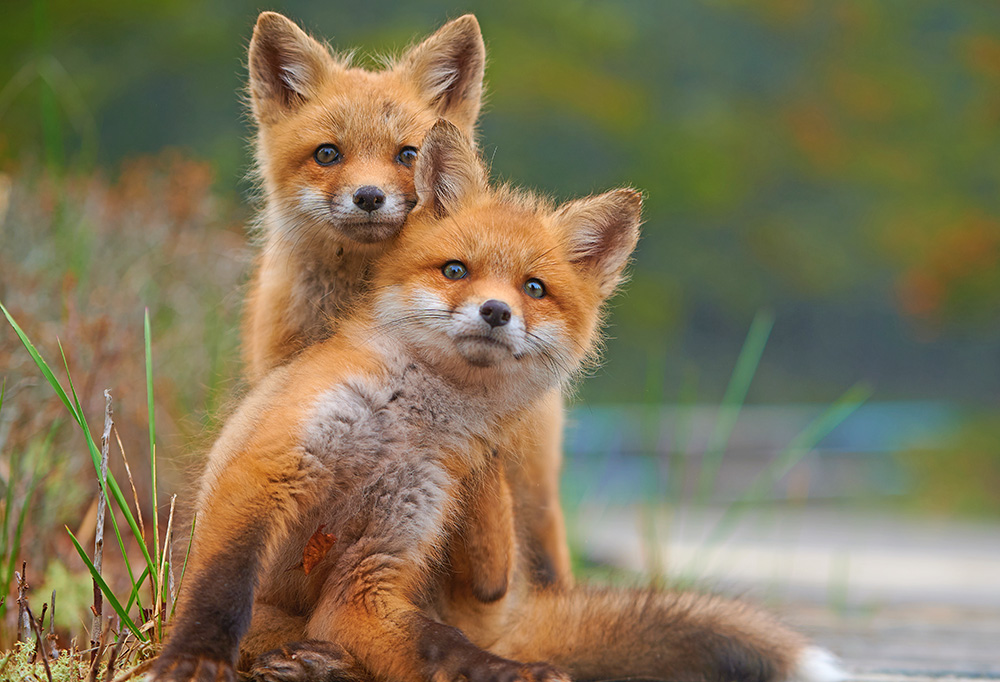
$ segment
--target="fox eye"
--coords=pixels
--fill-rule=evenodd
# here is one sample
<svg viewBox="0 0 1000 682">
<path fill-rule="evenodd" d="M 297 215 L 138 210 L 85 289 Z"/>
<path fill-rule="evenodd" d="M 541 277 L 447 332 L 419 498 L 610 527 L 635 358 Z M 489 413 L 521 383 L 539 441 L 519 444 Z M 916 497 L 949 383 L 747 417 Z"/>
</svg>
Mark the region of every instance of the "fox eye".
<svg viewBox="0 0 1000 682">
<path fill-rule="evenodd" d="M 523 286 L 523 289 L 528 296 L 537 299 L 543 298 L 546 292 L 543 283 L 537 279 L 534 278 L 527 280 Z"/>
<path fill-rule="evenodd" d="M 406 146 L 401 149 L 396 158 L 397 162 L 407 167 L 411 167 L 416 160 L 418 151 L 415 147 L 410 146 Z"/>
<path fill-rule="evenodd" d="M 464 278 L 468 273 L 466 266 L 462 263 L 458 261 L 450 261 L 443 266 L 442 273 L 445 277 L 452 280 L 456 280 Z"/>
<path fill-rule="evenodd" d="M 318 164 L 325 166 L 335 164 L 341 160 L 341 154 L 338 148 L 332 144 L 323 144 L 317 148 L 314 154 L 314 158 Z"/>
</svg>

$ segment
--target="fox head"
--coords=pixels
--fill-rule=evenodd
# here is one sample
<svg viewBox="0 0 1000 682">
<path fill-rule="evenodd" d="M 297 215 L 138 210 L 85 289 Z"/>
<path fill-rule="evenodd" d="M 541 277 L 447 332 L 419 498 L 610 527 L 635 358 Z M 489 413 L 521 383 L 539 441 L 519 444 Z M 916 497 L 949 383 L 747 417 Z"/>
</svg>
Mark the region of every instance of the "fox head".
<svg viewBox="0 0 1000 682">
<path fill-rule="evenodd" d="M 346 239 L 363 244 L 378 243 L 397 235 L 415 202 L 413 169 L 425 134 L 439 117 L 447 118 L 471 136 L 480 110 L 486 49 L 475 16 L 466 15 L 448 23 L 382 71 L 372 71 L 351 66 L 349 57 L 337 56 L 279 13 L 265 12 L 258 17 L 249 48 L 249 99 L 257 127 L 256 164 L 267 198 L 265 223 L 280 234 L 316 249 L 326 240 L 341 243 Z"/>
<path fill-rule="evenodd" d="M 532 195 L 506 188 L 490 189 L 487 173 L 468 140 L 457 127 L 442 119 L 427 134 L 416 167 L 417 206 L 394 248 L 381 260 L 373 285 L 377 327 L 396 335 L 430 364 L 443 368 L 446 374 L 495 385 L 510 380 L 545 388 L 569 379 L 595 347 L 603 303 L 615 290 L 638 239 L 642 196 L 633 189 L 621 189 L 555 206 Z"/>
</svg>

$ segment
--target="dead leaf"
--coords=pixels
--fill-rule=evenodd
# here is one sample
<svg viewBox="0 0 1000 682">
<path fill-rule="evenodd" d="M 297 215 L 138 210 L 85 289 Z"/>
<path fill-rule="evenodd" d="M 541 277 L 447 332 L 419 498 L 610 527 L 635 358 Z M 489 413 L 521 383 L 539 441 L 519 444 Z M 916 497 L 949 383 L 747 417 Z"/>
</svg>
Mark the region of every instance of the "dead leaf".
<svg viewBox="0 0 1000 682">
<path fill-rule="evenodd" d="M 333 534 L 323 533 L 324 525 L 321 524 L 310 538 L 307 543 L 304 550 L 302 567 L 305 574 L 308 575 L 312 569 L 323 559 L 335 543 L 336 539 Z"/>
</svg>

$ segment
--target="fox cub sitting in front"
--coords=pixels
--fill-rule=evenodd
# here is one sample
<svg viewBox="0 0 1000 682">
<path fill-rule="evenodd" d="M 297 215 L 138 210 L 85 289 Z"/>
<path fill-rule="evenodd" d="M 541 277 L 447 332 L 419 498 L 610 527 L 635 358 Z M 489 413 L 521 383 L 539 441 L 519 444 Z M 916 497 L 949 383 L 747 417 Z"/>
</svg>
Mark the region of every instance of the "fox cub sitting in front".
<svg viewBox="0 0 1000 682">
<path fill-rule="evenodd" d="M 312 663 L 327 656 L 323 675 L 300 665 L 258 670 L 269 679 L 359 679 L 452 682 L 563 681 L 573 677 L 638 676 L 664 679 L 765 682 L 798 676 L 823 681 L 825 659 L 771 619 L 748 607 L 701 595 L 531 587 L 523 569 L 515 573 L 510 592 L 490 605 L 456 593 L 451 541 L 460 533 L 479 479 L 488 481 L 498 464 L 490 443 L 535 405 L 535 398 L 568 380 L 592 352 L 603 302 L 612 294 L 638 238 L 641 198 L 631 189 L 569 202 L 555 209 L 544 201 L 506 189 L 490 189 L 481 163 L 454 125 L 439 121 L 425 139 L 416 169 L 417 206 L 398 241 L 379 263 L 368 298 L 333 336 L 262 380 L 227 424 L 211 456 L 200 488 L 198 523 L 174 629 L 153 671 L 155 680 L 233 680 L 240 640 L 250 627 L 252 613 L 280 603 L 294 617 L 281 636 L 308 640 L 290 647 Z M 325 557 L 308 573 L 298 570 L 306 544 L 320 524 L 337 539 Z M 287 627 L 253 617 L 253 628 Z"/>
</svg>

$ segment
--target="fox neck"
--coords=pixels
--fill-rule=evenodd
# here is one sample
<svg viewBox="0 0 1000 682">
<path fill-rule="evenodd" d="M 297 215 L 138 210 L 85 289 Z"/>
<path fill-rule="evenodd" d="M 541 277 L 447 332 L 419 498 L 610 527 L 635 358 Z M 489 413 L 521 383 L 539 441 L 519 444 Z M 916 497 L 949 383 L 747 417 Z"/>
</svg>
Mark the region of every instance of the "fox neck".
<svg viewBox="0 0 1000 682">
<path fill-rule="evenodd" d="M 289 305 L 286 312 L 305 346 L 327 338 L 335 332 L 339 322 L 356 303 L 367 287 L 373 262 L 385 251 L 388 242 L 363 244 L 335 235 L 336 228 L 328 223 L 283 220 L 276 212 L 267 212 L 261 220 L 265 237 L 263 252 L 264 268 L 271 268 L 282 272 L 283 278 L 288 284 Z"/>
</svg>

